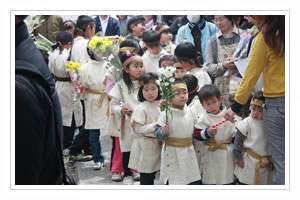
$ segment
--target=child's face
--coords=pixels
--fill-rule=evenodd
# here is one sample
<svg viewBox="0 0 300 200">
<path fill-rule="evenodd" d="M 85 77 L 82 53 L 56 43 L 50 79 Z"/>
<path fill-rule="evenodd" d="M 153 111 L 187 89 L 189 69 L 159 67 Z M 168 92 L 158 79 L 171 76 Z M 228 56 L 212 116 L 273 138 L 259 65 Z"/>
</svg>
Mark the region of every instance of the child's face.
<svg viewBox="0 0 300 200">
<path fill-rule="evenodd" d="M 175 78 L 182 78 L 187 72 L 187 70 L 182 68 L 176 68 L 176 71 L 173 73 L 175 74 Z"/>
<path fill-rule="evenodd" d="M 151 47 L 151 49 L 146 43 L 145 46 L 146 46 L 148 51 L 153 55 L 159 55 L 160 51 L 160 45 Z"/>
<path fill-rule="evenodd" d="M 174 105 L 178 107 L 184 107 L 184 106 L 188 100 L 188 93 L 186 89 L 179 89 L 177 90 L 176 91 L 177 95 L 172 99 L 172 103 L 173 107 Z"/>
<path fill-rule="evenodd" d="M 222 102 L 222 98 L 221 96 L 219 100 L 216 96 L 214 96 L 208 99 L 203 100 L 201 103 L 204 108 L 207 112 L 215 115 L 219 113 L 220 111 L 220 107 Z"/>
<path fill-rule="evenodd" d="M 169 66 L 173 66 L 174 62 L 173 60 L 165 60 L 161 62 L 161 67 L 165 68 Z"/>
<path fill-rule="evenodd" d="M 132 25 L 131 27 L 134 34 L 136 36 L 139 38 L 141 38 L 143 33 L 145 32 L 145 23 L 143 22 L 141 23 L 140 23 L 136 25 L 132 24 Z"/>
<path fill-rule="evenodd" d="M 90 39 L 91 38 L 95 35 L 95 23 L 91 24 L 93 25 L 88 25 L 88 26 L 85 33 L 86 38 Z"/>
<path fill-rule="evenodd" d="M 192 69 L 194 67 L 187 61 L 182 61 L 181 59 L 180 63 L 181 67 L 188 71 Z"/>
<path fill-rule="evenodd" d="M 251 116 L 252 117 L 257 120 L 262 120 L 263 118 L 263 108 L 259 106 L 255 105 L 252 104 L 251 106 L 250 104 Z"/>
<path fill-rule="evenodd" d="M 141 62 L 134 61 L 129 64 L 129 68 L 127 69 L 126 67 L 125 71 L 130 74 L 129 75 L 131 80 L 137 80 L 140 76 L 144 74 L 144 67 L 142 62 Z"/>
<path fill-rule="evenodd" d="M 160 39 L 161 44 L 164 44 L 171 41 L 172 39 L 172 33 L 168 32 L 169 33 L 165 33 L 165 32 L 161 34 Z"/>
<path fill-rule="evenodd" d="M 155 101 L 158 95 L 158 88 L 156 84 L 152 83 L 147 83 L 149 84 L 145 84 L 143 90 L 142 90 L 144 98 L 148 101 L 151 102 Z"/>
</svg>

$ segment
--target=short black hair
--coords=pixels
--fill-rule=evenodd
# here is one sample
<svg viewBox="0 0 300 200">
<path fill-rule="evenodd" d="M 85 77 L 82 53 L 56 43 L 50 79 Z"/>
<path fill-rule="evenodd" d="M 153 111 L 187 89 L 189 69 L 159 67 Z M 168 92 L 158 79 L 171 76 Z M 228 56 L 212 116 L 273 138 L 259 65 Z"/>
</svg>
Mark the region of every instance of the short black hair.
<svg viewBox="0 0 300 200">
<path fill-rule="evenodd" d="M 164 61 L 169 61 L 170 60 L 174 62 L 174 64 L 176 60 L 174 56 L 172 55 L 162 55 L 164 56 L 160 57 L 159 62 L 159 67 L 161 67 L 161 63 Z"/>
<path fill-rule="evenodd" d="M 137 99 L 138 97 L 138 101 L 143 102 L 145 101 L 145 99 L 143 95 L 143 89 L 145 84 L 148 84 L 150 80 L 158 80 L 158 75 L 155 73 L 149 72 L 147 73 L 146 73 L 139 78 L 138 81 L 143 81 L 144 83 L 144 85 L 142 85 L 139 89 Z M 156 84 L 158 88 L 158 95 L 156 99 L 154 100 L 160 100 L 162 98 L 161 94 L 161 90 L 159 86 L 159 85 Z"/>
<path fill-rule="evenodd" d="M 194 75 L 190 74 L 187 74 L 182 77 L 182 78 L 186 83 L 188 90 L 188 92 L 190 92 L 194 90 L 198 85 L 198 80 Z"/>
<path fill-rule="evenodd" d="M 201 87 L 201 88 L 199 92 L 198 91 L 198 96 L 201 103 L 203 103 L 203 101 L 209 99 L 213 97 L 218 97 L 216 98 L 220 99 L 221 95 L 220 91 L 216 85 L 208 84 Z"/>
<path fill-rule="evenodd" d="M 132 47 L 136 49 L 132 52 L 130 53 L 134 53 L 137 54 L 141 56 L 143 56 L 143 52 L 144 53 L 141 47 L 137 41 L 133 39 L 125 39 L 125 40 L 121 42 L 119 47 L 120 49 L 124 47 Z M 120 50 L 119 54 L 119 58 L 121 56 L 122 52 Z"/>
<path fill-rule="evenodd" d="M 258 91 L 253 95 L 252 99 L 256 99 L 261 100 L 264 102 L 265 102 L 265 97 L 263 96 L 263 92 L 262 91 Z"/>
<path fill-rule="evenodd" d="M 155 27 L 155 31 L 158 31 L 163 27 L 167 25 L 166 23 L 162 22 L 156 25 L 158 26 Z M 159 32 L 161 36 L 162 33 L 172 33 L 170 26 L 169 28 L 167 28 L 163 30 L 160 32 Z"/>
<path fill-rule="evenodd" d="M 189 42 L 181 42 L 175 49 L 175 55 L 178 60 L 179 61 L 183 61 L 191 63 L 189 64 L 194 64 L 194 63 L 199 67 L 201 67 L 201 63 L 199 61 L 199 56 L 201 56 L 202 55 L 198 55 L 197 51 L 193 44 Z"/>
<path fill-rule="evenodd" d="M 127 25 L 127 29 L 131 34 L 132 32 L 131 26 L 133 23 L 136 27 L 137 25 L 137 24 L 145 22 L 145 18 L 143 16 L 139 15 L 137 16 L 132 16 L 128 21 Z"/>
<path fill-rule="evenodd" d="M 142 35 L 142 39 L 144 43 L 151 48 L 157 46 L 161 45 L 160 44 L 160 35 L 157 31 L 151 30 L 147 30 L 149 31 L 145 31 Z"/>
</svg>

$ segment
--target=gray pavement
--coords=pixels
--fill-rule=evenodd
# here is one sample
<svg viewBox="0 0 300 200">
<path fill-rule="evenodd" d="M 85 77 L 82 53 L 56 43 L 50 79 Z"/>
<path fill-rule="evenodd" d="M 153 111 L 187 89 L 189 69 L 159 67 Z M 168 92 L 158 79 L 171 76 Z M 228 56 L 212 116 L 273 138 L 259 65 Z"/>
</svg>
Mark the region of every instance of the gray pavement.
<svg viewBox="0 0 300 200">
<path fill-rule="evenodd" d="M 112 140 L 110 136 L 105 135 L 100 137 L 100 139 L 103 155 L 104 153 L 105 159 L 104 168 L 100 170 L 93 170 L 93 161 L 83 162 L 77 162 L 75 163 L 75 167 L 76 175 L 78 179 L 78 185 L 123 185 L 122 181 L 120 182 L 116 182 L 111 180 L 112 173 L 111 173 L 109 169 L 110 163 L 110 156 Z M 160 184 L 160 183 L 158 179 L 158 174 L 157 177 L 155 181 L 155 184 Z M 134 182 L 135 186 L 140 184 L 139 180 Z"/>
</svg>

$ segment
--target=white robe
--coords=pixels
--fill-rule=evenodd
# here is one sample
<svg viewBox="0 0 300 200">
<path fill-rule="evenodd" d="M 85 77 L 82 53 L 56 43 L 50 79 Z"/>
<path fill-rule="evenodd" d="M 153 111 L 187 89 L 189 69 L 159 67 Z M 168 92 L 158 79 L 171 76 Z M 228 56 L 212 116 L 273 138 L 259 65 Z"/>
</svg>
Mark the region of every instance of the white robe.
<svg viewBox="0 0 300 200">
<path fill-rule="evenodd" d="M 86 116 L 85 129 L 91 130 L 92 129 L 99 129 L 104 132 L 108 117 L 106 115 L 108 103 L 108 97 L 105 93 L 101 107 L 97 106 L 101 94 L 97 94 L 89 93 L 86 91 L 89 89 L 97 91 L 105 90 L 104 82 L 106 70 L 105 65 L 105 61 L 96 61 L 89 59 L 88 63 L 82 66 L 83 69 L 81 73 L 80 81 L 82 85 L 86 88 L 85 92 L 86 92 L 86 104 L 85 102 Z"/>
<path fill-rule="evenodd" d="M 137 106 L 134 112 L 131 120 L 135 122 L 135 128 L 132 130 L 135 134 L 131 150 L 130 158 L 129 163 L 129 167 L 143 173 L 152 173 L 157 171 L 160 169 L 161 155 L 161 144 L 155 136 L 154 133 L 155 126 L 159 116 L 160 112 L 159 103 L 161 101 L 157 101 L 151 102 L 145 101 Z"/>
<path fill-rule="evenodd" d="M 56 84 L 56 89 L 59 99 L 61 107 L 62 114 L 63 126 L 71 127 L 72 121 L 72 116 L 74 112 L 74 114 L 76 127 L 78 127 L 82 125 L 83 121 L 83 115 L 82 106 L 79 99 L 76 94 L 74 85 L 70 82 L 68 82 L 56 81 L 55 86 Z M 68 63 L 67 59 L 69 55 L 69 50 L 65 49 L 64 49 L 62 53 L 63 54 L 59 54 L 59 50 L 55 50 L 54 52 L 50 54 L 49 59 L 49 66 L 51 73 L 52 73 L 56 76 L 62 78 L 69 77 L 69 74 L 66 69 L 64 65 Z"/>
<path fill-rule="evenodd" d="M 227 150 L 219 149 L 215 151 L 209 151 L 208 148 L 209 146 L 203 143 L 200 147 L 201 161 L 201 166 L 200 164 L 202 179 L 202 184 L 228 184 L 234 182 L 234 175 L 233 173 L 235 165 L 232 150 L 233 152 L 233 144 L 226 144 Z M 196 127 L 204 130 L 209 127 L 221 122 L 225 119 L 224 116 L 226 112 L 225 108 L 216 115 L 210 114 L 206 112 L 198 121 Z M 221 141 L 231 139 L 235 136 L 236 131 L 235 130 L 235 125 L 227 120 L 226 122 L 221 125 L 217 127 L 217 133 L 215 136 L 215 141 Z"/>
<path fill-rule="evenodd" d="M 125 115 L 125 120 L 123 134 L 121 134 L 121 122 L 122 118 L 121 109 L 121 97 L 118 86 L 116 83 L 110 92 L 109 91 L 109 96 L 112 97 L 110 108 L 111 109 L 110 118 L 108 124 L 108 131 L 114 131 L 113 135 L 118 137 L 119 135 L 120 139 L 120 142 L 121 152 L 130 152 L 133 141 L 133 135 L 131 132 L 130 126 L 131 116 Z M 141 103 L 137 100 L 137 96 L 139 88 L 139 84 L 137 80 L 136 81 L 132 81 L 133 83 L 133 91 L 131 90 L 129 94 L 128 88 L 123 81 L 121 81 L 122 91 L 123 89 L 124 100 L 129 111 L 134 111 L 134 108 L 140 104 Z"/>
<path fill-rule="evenodd" d="M 257 120 L 251 117 L 244 118 L 244 120 L 237 124 L 237 128 L 246 138 L 244 142 L 244 148 L 248 148 L 250 149 L 259 155 L 263 157 L 269 155 L 268 146 L 267 136 L 264 130 L 264 124 L 263 120 Z M 245 151 L 243 154 L 244 164 L 244 168 L 241 168 L 236 165 L 234 173 L 240 182 L 247 184 L 255 184 L 255 168 L 257 160 L 249 155 Z M 272 172 L 269 172 L 267 168 L 262 168 L 262 166 L 259 170 L 260 184 L 270 184 L 271 182 Z"/>
<path fill-rule="evenodd" d="M 169 184 L 180 184 L 185 185 L 190 183 L 201 179 L 198 165 L 196 156 L 193 145 L 186 147 L 176 147 L 167 145 L 165 150 L 165 143 L 162 148 L 161 159 L 161 163 L 160 178 L 165 184 L 169 179 Z M 194 126 L 196 119 L 189 107 L 185 105 L 183 110 L 172 108 L 171 107 L 173 118 L 168 114 L 169 125 L 168 129 L 169 135 L 168 137 L 182 138 L 192 137 L 194 130 Z M 158 125 L 162 126 L 165 124 L 166 116 L 165 112 L 161 112 L 158 122 Z"/>
<path fill-rule="evenodd" d="M 145 71 L 145 73 L 152 72 L 157 73 L 157 72 L 159 68 L 159 60 L 162 54 L 161 53 L 157 55 L 154 55 L 152 54 L 147 50 L 142 57 L 144 67 Z"/>
<path fill-rule="evenodd" d="M 204 68 L 200 68 L 196 67 L 189 71 L 189 74 L 193 75 L 198 79 L 198 83 L 199 89 L 200 91 L 201 87 L 202 87 L 207 84 L 211 84 L 212 83 L 211 79 L 208 74 L 206 70 Z"/>
</svg>

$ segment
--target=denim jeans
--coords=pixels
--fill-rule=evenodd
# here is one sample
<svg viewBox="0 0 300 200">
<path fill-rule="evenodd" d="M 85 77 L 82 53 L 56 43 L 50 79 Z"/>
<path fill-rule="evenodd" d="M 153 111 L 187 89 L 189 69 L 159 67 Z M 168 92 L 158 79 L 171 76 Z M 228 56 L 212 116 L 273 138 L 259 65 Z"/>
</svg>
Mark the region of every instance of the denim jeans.
<svg viewBox="0 0 300 200">
<path fill-rule="evenodd" d="M 265 104 L 263 114 L 264 125 L 265 127 L 265 131 L 268 137 L 269 147 L 270 153 L 271 153 L 274 166 L 273 175 L 273 184 L 277 184 L 284 185 L 285 183 L 285 97 L 280 97 L 276 98 L 265 98 Z"/>
<path fill-rule="evenodd" d="M 92 148 L 92 149 L 94 156 L 94 162 L 104 162 L 104 156 L 102 152 L 100 141 L 100 131 L 99 129 L 95 129 L 93 130 L 88 130 L 89 134 L 89 139 L 90 145 Z"/>
</svg>

